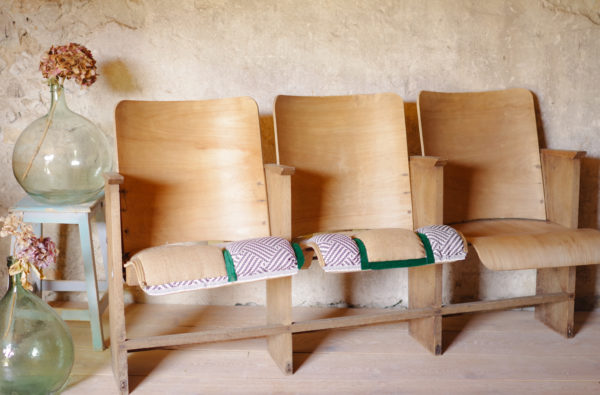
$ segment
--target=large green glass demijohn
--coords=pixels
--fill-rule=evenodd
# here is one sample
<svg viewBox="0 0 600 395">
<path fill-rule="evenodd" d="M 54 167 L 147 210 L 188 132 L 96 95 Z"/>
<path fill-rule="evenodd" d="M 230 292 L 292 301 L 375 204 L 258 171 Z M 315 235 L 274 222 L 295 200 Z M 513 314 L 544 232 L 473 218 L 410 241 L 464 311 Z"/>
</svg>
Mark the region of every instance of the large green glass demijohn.
<svg viewBox="0 0 600 395">
<path fill-rule="evenodd" d="M 20 278 L 21 274 L 10 277 L 8 291 L 0 301 L 0 394 L 15 395 L 25 394 L 29 395 L 57 393 L 63 387 L 69 376 L 74 362 L 74 350 L 72 338 L 68 328 L 65 323 L 54 310 L 34 294 L 24 289 L 21 284 Z M 8 265 L 12 265 L 12 258 L 8 257 Z"/>
<path fill-rule="evenodd" d="M 12 164 L 15 177 L 24 190 L 34 199 L 43 203 L 63 205 L 81 203 L 95 199 L 104 187 L 103 173 L 111 170 L 112 162 L 109 145 L 103 133 L 88 119 L 70 110 L 66 104 L 64 88 L 53 78 L 50 84 L 51 102 L 48 114 L 35 120 L 22 132 L 14 146 Z"/>
</svg>

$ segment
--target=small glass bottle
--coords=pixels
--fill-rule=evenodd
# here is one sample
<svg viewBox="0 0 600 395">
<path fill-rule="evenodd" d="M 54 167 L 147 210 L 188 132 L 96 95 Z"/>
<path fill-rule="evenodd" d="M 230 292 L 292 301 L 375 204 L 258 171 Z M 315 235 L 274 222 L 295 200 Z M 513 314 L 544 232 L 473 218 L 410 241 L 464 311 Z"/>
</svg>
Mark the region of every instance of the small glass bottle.
<svg viewBox="0 0 600 395">
<path fill-rule="evenodd" d="M 0 301 L 0 394 L 52 394 L 61 390 L 68 378 L 74 362 L 74 348 L 72 338 L 68 328 L 65 323 L 51 307 L 34 294 L 24 289 L 20 282 L 21 273 L 9 278 L 9 287 L 6 294 Z M 12 265 L 12 257 L 8 257 L 8 266 Z"/>
</svg>

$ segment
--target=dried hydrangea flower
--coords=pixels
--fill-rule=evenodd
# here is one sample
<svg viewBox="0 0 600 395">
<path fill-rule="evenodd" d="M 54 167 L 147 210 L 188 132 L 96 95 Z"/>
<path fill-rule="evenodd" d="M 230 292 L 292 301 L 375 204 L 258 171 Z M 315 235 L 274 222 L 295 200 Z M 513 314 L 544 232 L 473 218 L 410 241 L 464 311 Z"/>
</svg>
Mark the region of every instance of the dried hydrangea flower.
<svg viewBox="0 0 600 395">
<path fill-rule="evenodd" d="M 34 264 L 39 270 L 47 267 L 52 263 L 54 263 L 58 254 L 58 251 L 54 243 L 49 237 L 43 238 L 31 237 L 25 248 L 20 249 L 15 255 L 15 258 Z"/>
<path fill-rule="evenodd" d="M 40 278 L 43 278 L 42 269 L 47 267 L 56 261 L 59 252 L 54 242 L 48 237 L 44 238 L 38 237 L 34 234 L 33 229 L 30 225 L 23 222 L 23 214 L 12 213 L 4 218 L 0 218 L 3 223 L 0 233 L 0 237 L 4 237 L 11 236 L 15 238 L 15 244 L 14 263 L 9 269 L 10 276 L 22 273 L 21 279 L 24 288 L 31 289 L 30 285 L 27 281 L 28 274 L 32 271 L 36 272 Z"/>
<path fill-rule="evenodd" d="M 75 43 L 69 43 L 68 45 L 58 46 L 51 46 L 50 50 L 42 57 L 39 68 L 45 78 L 57 80 L 62 83 L 65 79 L 73 79 L 82 86 L 90 86 L 95 82 L 97 77 L 96 68 L 96 62 L 93 57 L 91 52 L 85 46 Z"/>
</svg>

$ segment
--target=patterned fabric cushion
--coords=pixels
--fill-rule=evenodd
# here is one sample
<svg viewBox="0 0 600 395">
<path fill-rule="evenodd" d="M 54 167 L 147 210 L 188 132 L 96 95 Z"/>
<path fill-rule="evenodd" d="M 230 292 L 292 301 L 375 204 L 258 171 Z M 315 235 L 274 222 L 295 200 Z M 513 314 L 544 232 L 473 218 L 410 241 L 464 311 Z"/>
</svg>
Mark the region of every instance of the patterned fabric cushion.
<svg viewBox="0 0 600 395">
<path fill-rule="evenodd" d="M 444 225 L 435 225 L 421 228 L 417 230 L 416 234 L 410 230 L 402 229 L 384 229 L 315 234 L 307 238 L 299 238 L 299 244 L 305 252 L 305 256 L 310 259 L 314 253 L 325 271 L 330 272 L 346 272 L 375 269 L 383 269 L 416 266 L 428 264 L 447 262 L 465 259 L 467 249 L 466 242 L 460 233 L 451 227 Z"/>
<path fill-rule="evenodd" d="M 244 282 L 293 275 L 298 271 L 297 259 L 293 248 L 287 240 L 277 237 L 265 237 L 226 243 L 221 247 L 196 243 L 180 243 L 150 248 L 137 253 L 125 266 L 132 267 L 143 291 L 150 295 L 162 295 L 207 288 L 213 288 L 227 285 L 233 282 Z"/>
<path fill-rule="evenodd" d="M 449 262 L 461 260 L 465 259 L 467 252 L 467 242 L 461 234 L 452 227 L 445 225 L 432 225 L 417 229 L 417 232 L 425 235 L 430 243 L 436 263 Z"/>
<path fill-rule="evenodd" d="M 149 286 L 141 285 L 141 288 L 146 294 L 155 296 L 158 295 L 163 295 L 195 290 L 209 288 L 213 288 L 229 284 L 228 276 L 219 276 L 221 277 L 197 279 L 195 280 L 173 282 L 162 284 Z"/>
<path fill-rule="evenodd" d="M 334 233 L 322 233 L 314 236 L 305 241 L 306 245 L 311 246 L 314 250 L 322 264 L 323 268 L 327 271 L 338 272 L 357 271 L 361 270 L 361 259 L 359 250 L 357 244 L 348 236 L 344 234 Z"/>
<path fill-rule="evenodd" d="M 276 237 L 265 237 L 256 239 L 244 240 L 230 243 L 226 245 L 226 249 L 232 259 L 237 281 L 250 281 L 265 278 L 270 278 L 295 274 L 298 270 L 297 265 L 297 261 L 294 250 L 288 241 L 282 238 Z"/>
</svg>

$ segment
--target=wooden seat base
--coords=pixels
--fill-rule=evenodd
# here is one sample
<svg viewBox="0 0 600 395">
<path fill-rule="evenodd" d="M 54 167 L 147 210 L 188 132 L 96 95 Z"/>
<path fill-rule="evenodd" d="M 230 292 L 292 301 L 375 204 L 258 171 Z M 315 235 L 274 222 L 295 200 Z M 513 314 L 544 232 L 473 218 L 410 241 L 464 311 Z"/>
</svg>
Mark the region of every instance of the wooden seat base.
<svg viewBox="0 0 600 395">
<path fill-rule="evenodd" d="M 548 221 L 528 220 L 480 220 L 458 224 L 454 227 L 462 232 L 478 253 L 480 260 L 490 270 L 508 270 L 539 269 L 596 264 L 600 263 L 600 231 L 593 229 L 571 229 Z"/>
</svg>

